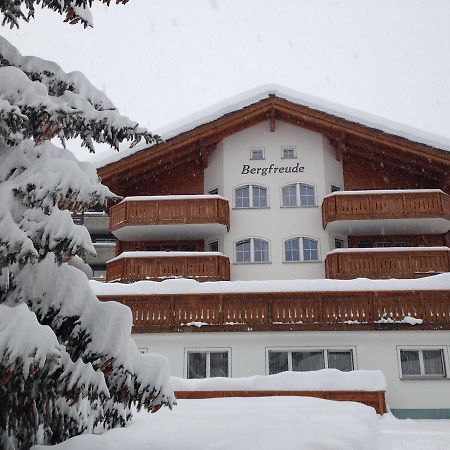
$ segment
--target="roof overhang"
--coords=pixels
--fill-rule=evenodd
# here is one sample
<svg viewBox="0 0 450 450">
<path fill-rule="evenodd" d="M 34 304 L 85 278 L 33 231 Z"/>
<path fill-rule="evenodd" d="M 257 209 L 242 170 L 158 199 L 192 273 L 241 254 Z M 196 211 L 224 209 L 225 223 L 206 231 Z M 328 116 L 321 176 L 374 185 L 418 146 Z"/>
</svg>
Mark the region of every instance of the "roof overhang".
<svg viewBox="0 0 450 450">
<path fill-rule="evenodd" d="M 336 158 L 340 159 L 353 154 L 394 165 L 407 170 L 417 171 L 431 178 L 446 182 L 450 168 L 450 152 L 442 149 L 421 143 L 326 112 L 293 102 L 275 95 L 270 95 L 265 98 L 173 136 L 163 143 L 142 150 L 99 168 L 98 170 L 103 182 L 113 189 L 125 180 L 132 173 L 135 180 L 141 176 L 150 174 L 154 176 L 195 160 L 201 166 L 206 167 L 209 154 L 223 138 L 267 120 L 269 128 L 274 129 L 276 121 L 281 121 L 322 134 L 327 138 L 336 151 Z"/>
</svg>

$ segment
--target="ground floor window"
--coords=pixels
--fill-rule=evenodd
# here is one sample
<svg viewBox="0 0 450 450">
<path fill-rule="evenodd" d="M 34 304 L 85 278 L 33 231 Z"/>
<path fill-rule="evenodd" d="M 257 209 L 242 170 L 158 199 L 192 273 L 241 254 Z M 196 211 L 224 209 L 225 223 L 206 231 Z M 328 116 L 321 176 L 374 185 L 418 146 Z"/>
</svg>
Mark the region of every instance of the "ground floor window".
<svg viewBox="0 0 450 450">
<path fill-rule="evenodd" d="M 230 364 L 231 360 L 230 355 L 230 349 L 190 349 L 186 351 L 186 374 L 188 379 L 194 379 L 216 377 L 230 377 Z"/>
<path fill-rule="evenodd" d="M 400 374 L 402 379 L 421 378 L 445 378 L 446 375 L 444 348 L 429 348 L 425 349 L 411 348 L 399 348 Z"/>
<path fill-rule="evenodd" d="M 343 371 L 350 371 L 354 369 L 354 362 L 353 349 L 324 349 L 296 349 L 292 350 L 276 349 L 268 349 L 267 353 L 268 367 L 268 374 L 274 374 L 286 371 L 310 371 L 319 370 L 327 368 L 334 368 Z"/>
</svg>

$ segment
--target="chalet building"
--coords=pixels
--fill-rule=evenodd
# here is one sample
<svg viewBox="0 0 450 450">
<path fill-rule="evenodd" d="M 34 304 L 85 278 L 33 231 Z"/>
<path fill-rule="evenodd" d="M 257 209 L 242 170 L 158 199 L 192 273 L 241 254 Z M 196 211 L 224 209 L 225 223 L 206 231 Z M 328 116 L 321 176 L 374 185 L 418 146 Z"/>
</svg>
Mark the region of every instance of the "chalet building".
<svg viewBox="0 0 450 450">
<path fill-rule="evenodd" d="M 387 404 L 401 417 L 450 417 L 450 152 L 427 140 L 411 137 L 402 130 L 393 132 L 391 126 L 339 109 L 313 105 L 281 93 L 265 93 L 220 107 L 204 118 L 184 125 L 164 137 L 165 143 L 117 155 L 112 162 L 105 162 L 98 170 L 104 184 L 125 199 L 110 208 L 108 216 L 85 216 L 100 256 L 92 262 L 97 278 L 105 269 L 106 283 L 91 282 L 100 300 L 116 300 L 132 309 L 134 338 L 141 349 L 167 355 L 173 375 L 191 378 L 222 376 L 235 377 L 275 373 L 287 370 L 315 370 L 323 368 L 382 370 L 388 379 Z"/>
</svg>

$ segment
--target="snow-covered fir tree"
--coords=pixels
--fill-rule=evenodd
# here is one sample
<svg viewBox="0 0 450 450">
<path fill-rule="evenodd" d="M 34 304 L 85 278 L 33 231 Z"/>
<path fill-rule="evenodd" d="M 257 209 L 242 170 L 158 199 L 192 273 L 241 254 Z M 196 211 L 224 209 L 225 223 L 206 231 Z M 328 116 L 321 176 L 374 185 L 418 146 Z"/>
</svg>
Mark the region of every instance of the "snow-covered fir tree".
<svg viewBox="0 0 450 450">
<path fill-rule="evenodd" d="M 64 145 L 65 139 L 80 138 L 83 146 L 92 151 L 94 141 L 117 147 L 122 140 L 137 142 L 143 139 L 150 144 L 160 139 L 118 113 L 109 99 L 80 73 L 65 73 L 57 64 L 34 57 L 24 57 L 7 41 L 0 37 L 0 397 L 0 448 L 5 449 L 25 449 L 36 443 L 56 443 L 75 435 L 92 431 L 97 427 L 109 428 L 126 424 L 131 417 L 131 404 L 155 411 L 162 405 L 172 406 L 173 396 L 169 381 L 167 361 L 161 356 L 140 353 L 131 338 L 132 317 L 128 307 L 114 302 L 100 303 L 91 290 L 86 275 L 78 268 L 84 255 L 95 252 L 88 233 L 84 227 L 73 223 L 71 213 L 100 205 L 115 197 L 99 180 L 95 170 L 90 164 L 77 161 L 70 151 L 56 146 L 49 140 L 56 138 Z M 2 12 L 9 6 L 13 19 L 18 17 L 21 2 L 30 8 L 34 1 L 0 1 Z M 80 5 L 91 2 L 43 1 L 48 5 Z"/>
</svg>

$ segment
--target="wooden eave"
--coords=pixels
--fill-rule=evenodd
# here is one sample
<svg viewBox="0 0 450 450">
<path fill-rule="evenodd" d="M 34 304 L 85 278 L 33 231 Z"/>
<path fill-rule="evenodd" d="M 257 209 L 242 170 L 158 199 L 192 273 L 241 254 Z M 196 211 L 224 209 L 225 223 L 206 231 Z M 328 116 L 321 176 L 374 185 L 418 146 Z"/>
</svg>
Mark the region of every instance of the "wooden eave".
<svg viewBox="0 0 450 450">
<path fill-rule="evenodd" d="M 188 160 L 197 160 L 204 163 L 209 152 L 224 138 L 268 119 L 272 127 L 273 119 L 292 124 L 325 135 L 335 147 L 340 145 L 346 153 L 364 154 L 373 159 L 382 161 L 386 158 L 403 163 L 408 163 L 438 177 L 447 175 L 450 167 L 450 152 L 420 143 L 348 120 L 337 116 L 294 103 L 279 97 L 271 96 L 250 105 L 224 115 L 219 118 L 173 137 L 165 142 L 143 150 L 100 168 L 98 172 L 104 183 L 109 185 L 119 182 L 123 177 L 133 172 L 133 179 L 144 173 L 156 173 L 169 170 L 181 161 Z"/>
</svg>

